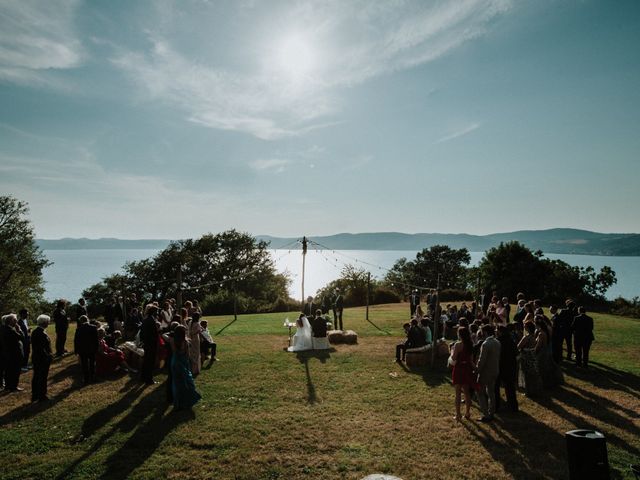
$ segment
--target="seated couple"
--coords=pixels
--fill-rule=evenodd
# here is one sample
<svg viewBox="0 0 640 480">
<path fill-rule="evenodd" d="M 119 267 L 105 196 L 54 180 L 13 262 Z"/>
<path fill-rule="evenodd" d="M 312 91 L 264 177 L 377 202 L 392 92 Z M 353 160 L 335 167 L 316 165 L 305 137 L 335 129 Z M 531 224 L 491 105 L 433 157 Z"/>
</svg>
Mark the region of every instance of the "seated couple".
<svg viewBox="0 0 640 480">
<path fill-rule="evenodd" d="M 304 314 L 301 314 L 296 322 L 297 330 L 295 334 L 292 338 L 291 346 L 287 350 L 291 352 L 310 350 L 318 350 L 329 349 L 329 344 L 327 338 L 327 320 L 322 315 L 321 310 L 317 310 L 315 316 L 310 322 Z"/>
<path fill-rule="evenodd" d="M 396 362 L 405 362 L 407 349 L 423 347 L 432 343 L 432 334 L 428 324 L 428 319 L 424 318 L 419 322 L 417 318 L 414 317 L 411 321 L 411 323 L 405 323 L 403 326 L 406 336 L 406 340 L 396 346 Z"/>
</svg>

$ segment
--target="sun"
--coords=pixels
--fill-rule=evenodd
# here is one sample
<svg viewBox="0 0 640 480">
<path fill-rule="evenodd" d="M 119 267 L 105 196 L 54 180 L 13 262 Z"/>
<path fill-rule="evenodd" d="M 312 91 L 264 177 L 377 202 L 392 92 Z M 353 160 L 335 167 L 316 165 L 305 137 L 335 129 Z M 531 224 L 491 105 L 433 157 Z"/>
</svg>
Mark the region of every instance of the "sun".
<svg viewBox="0 0 640 480">
<path fill-rule="evenodd" d="M 283 37 L 275 49 L 275 68 L 290 80 L 296 82 L 310 77 L 317 65 L 317 55 L 314 47 L 310 39 L 302 34 L 294 33 Z"/>
</svg>

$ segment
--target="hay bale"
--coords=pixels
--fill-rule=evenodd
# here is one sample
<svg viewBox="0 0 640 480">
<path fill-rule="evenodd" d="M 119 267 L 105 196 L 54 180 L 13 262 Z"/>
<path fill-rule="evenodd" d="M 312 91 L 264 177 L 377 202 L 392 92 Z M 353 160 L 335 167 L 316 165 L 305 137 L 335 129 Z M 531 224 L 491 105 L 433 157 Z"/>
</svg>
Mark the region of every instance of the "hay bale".
<svg viewBox="0 0 640 480">
<path fill-rule="evenodd" d="M 327 333 L 327 337 L 329 341 L 329 343 L 334 344 L 340 344 L 344 343 L 344 336 L 342 331 L 340 330 L 332 330 L 328 332 Z"/>
<path fill-rule="evenodd" d="M 437 350 L 436 351 L 436 355 L 438 358 L 447 357 L 450 355 L 450 350 L 449 343 L 445 340 L 440 338 L 437 342 L 436 346 Z"/>
<path fill-rule="evenodd" d="M 356 332 L 352 330 L 348 330 L 343 333 L 343 335 L 344 343 L 353 345 L 358 343 L 358 336 Z"/>
</svg>

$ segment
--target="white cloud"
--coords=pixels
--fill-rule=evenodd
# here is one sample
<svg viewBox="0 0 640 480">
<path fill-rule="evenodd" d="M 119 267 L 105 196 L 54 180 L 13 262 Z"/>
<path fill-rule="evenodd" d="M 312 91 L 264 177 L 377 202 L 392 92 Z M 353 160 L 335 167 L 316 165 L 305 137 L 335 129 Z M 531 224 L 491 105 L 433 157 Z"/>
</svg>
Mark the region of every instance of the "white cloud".
<svg viewBox="0 0 640 480">
<path fill-rule="evenodd" d="M 480 128 L 481 124 L 479 123 L 472 123 L 462 128 L 452 132 L 440 138 L 433 143 L 437 144 L 447 142 L 452 140 L 466 135 Z"/>
<path fill-rule="evenodd" d="M 167 17 L 161 14 L 163 28 L 148 29 L 152 47 L 147 51 L 122 49 L 113 56 L 112 62 L 130 77 L 150 99 L 164 101 L 181 109 L 188 120 L 212 128 L 245 132 L 265 140 L 303 134 L 314 129 L 335 125 L 333 117 L 340 112 L 340 95 L 346 89 L 374 77 L 423 64 L 448 53 L 463 43 L 485 33 L 489 21 L 510 8 L 510 0 L 459 0 L 442 2 L 400 1 L 372 2 L 363 0 L 358 2 L 302 2 L 279 9 L 275 5 L 264 15 L 254 4 L 242 18 L 247 23 L 236 27 L 250 37 L 268 35 L 264 38 L 245 39 L 244 49 L 253 44 L 253 51 L 237 51 L 239 57 L 253 59 L 253 67 L 240 68 L 230 62 L 204 61 L 202 52 L 181 51 L 179 39 L 168 36 Z M 289 77 L 278 65 L 275 56 L 283 38 L 302 38 L 306 44 L 291 51 L 313 51 L 314 63 L 303 62 L 304 70 Z M 298 59 L 292 58 L 286 67 L 295 70 Z M 206 15 L 203 6 L 197 10 L 199 15 Z M 227 39 L 211 38 L 213 44 Z M 181 12 L 180 19 L 184 21 L 185 12 Z"/>
<path fill-rule="evenodd" d="M 284 171 L 287 166 L 292 162 L 286 159 L 278 159 L 274 158 L 272 159 L 258 159 L 249 163 L 250 167 L 257 171 L 275 171 L 276 173 L 280 173 Z"/>
<path fill-rule="evenodd" d="M 32 0 L 5 0 L 0 5 L 0 78 L 18 84 L 49 83 L 45 77 L 47 71 L 73 68 L 81 63 L 83 56 L 83 47 L 75 35 L 74 16 L 79 0 L 50 0 L 43 2 Z"/>
</svg>

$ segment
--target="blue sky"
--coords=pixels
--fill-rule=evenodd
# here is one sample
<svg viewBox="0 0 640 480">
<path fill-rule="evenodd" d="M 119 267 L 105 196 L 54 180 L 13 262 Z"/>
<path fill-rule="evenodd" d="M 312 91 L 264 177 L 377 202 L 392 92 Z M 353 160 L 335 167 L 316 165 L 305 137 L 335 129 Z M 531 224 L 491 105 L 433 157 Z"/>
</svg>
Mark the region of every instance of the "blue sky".
<svg viewBox="0 0 640 480">
<path fill-rule="evenodd" d="M 293 236 L 372 231 L 488 233 L 521 229 L 572 227 L 611 232 L 640 232 L 640 186 L 640 3 L 636 1 L 515 1 L 503 0 L 415 1 L 199 1 L 107 2 L 4 0 L 0 6 L 0 189 L 29 202 L 38 237 L 182 238 L 234 228 L 253 233 Z"/>
</svg>

